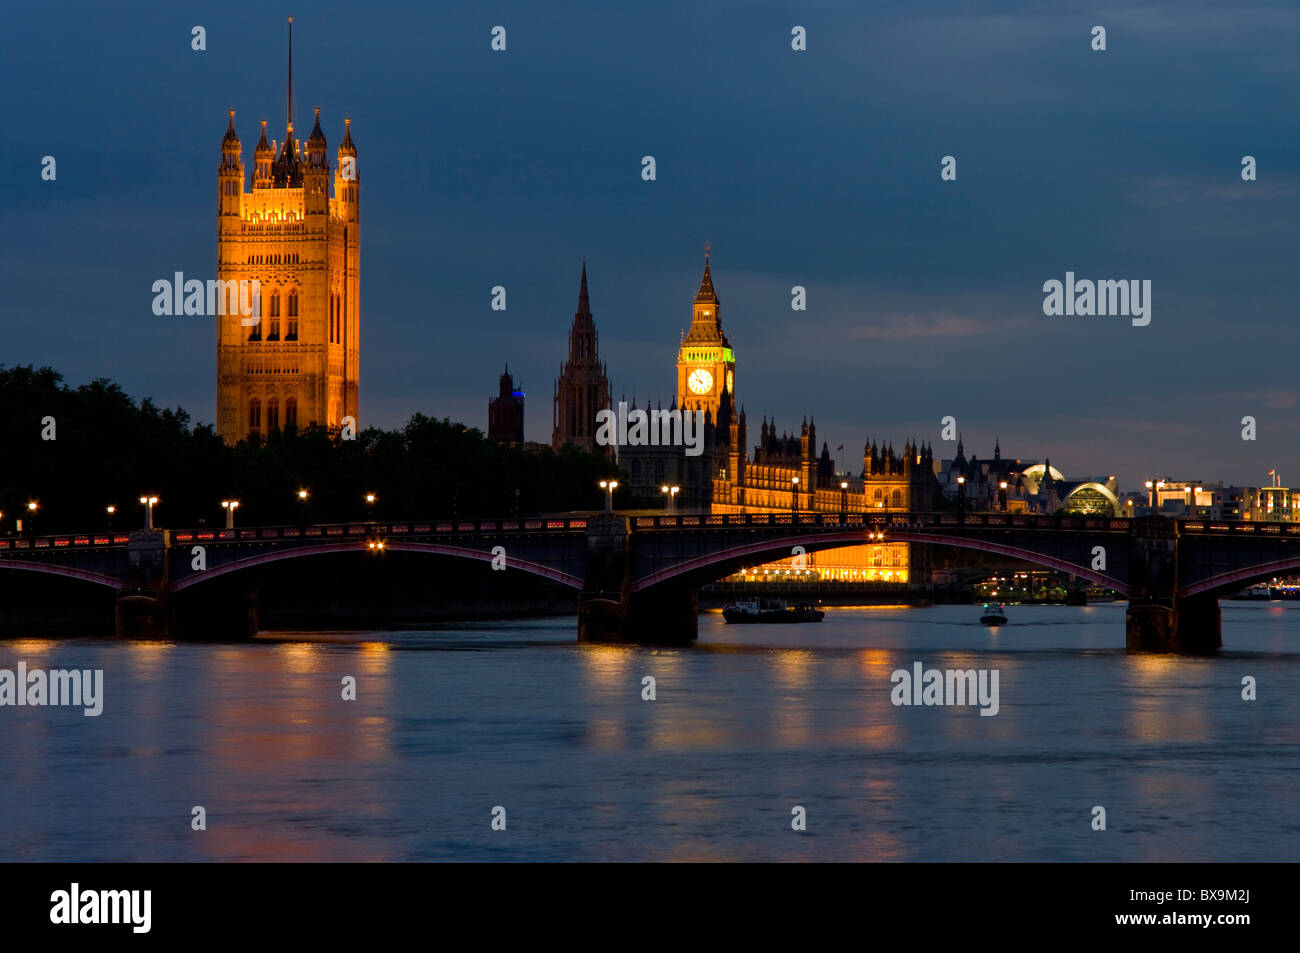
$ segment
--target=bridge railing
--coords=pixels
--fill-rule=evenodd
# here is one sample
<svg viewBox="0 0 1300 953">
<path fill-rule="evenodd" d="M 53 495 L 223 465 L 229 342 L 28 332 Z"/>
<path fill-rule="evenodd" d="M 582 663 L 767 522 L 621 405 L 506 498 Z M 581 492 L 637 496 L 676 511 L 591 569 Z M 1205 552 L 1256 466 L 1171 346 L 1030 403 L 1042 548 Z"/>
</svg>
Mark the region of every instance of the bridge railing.
<svg viewBox="0 0 1300 953">
<path fill-rule="evenodd" d="M 77 534 L 53 536 L 23 537 L 19 536 L 0 538 L 0 554 L 17 551 L 27 552 L 92 548 L 102 548 L 125 545 L 129 540 L 129 533 L 106 533 L 93 534 Z"/>
<path fill-rule="evenodd" d="M 1180 522 L 1182 531 L 1186 533 L 1211 533 L 1254 534 L 1270 536 L 1300 535 L 1300 523 L 1288 523 L 1265 521 L 1237 521 L 1189 520 Z"/>
<path fill-rule="evenodd" d="M 587 530 L 587 517 L 538 517 L 489 520 L 442 520 L 399 522 L 362 522 L 220 529 L 175 530 L 171 536 L 176 543 L 229 542 L 260 540 L 324 541 L 368 537 L 378 535 L 389 537 L 415 535 L 518 532 L 524 533 L 551 532 L 568 533 Z"/>
<path fill-rule="evenodd" d="M 1033 514 L 971 513 L 966 514 L 893 512 L 839 513 L 799 513 L 727 514 L 691 514 L 635 517 L 634 524 L 637 529 L 690 529 L 725 526 L 766 527 L 787 526 L 818 526 L 835 528 L 874 527 L 879 529 L 894 528 L 920 529 L 950 527 L 987 527 L 1016 529 L 1027 528 L 1127 532 L 1131 521 L 1124 518 L 1081 516 L 1050 516 Z"/>
<path fill-rule="evenodd" d="M 989 513 L 876 512 L 838 514 L 822 512 L 723 514 L 683 514 L 632 517 L 636 530 L 795 526 L 903 528 L 914 530 L 957 527 L 1128 532 L 1131 519 L 1098 516 Z M 258 527 L 182 529 L 170 532 L 174 543 L 235 542 L 270 540 L 347 540 L 376 535 L 393 536 L 516 532 L 525 533 L 559 533 L 586 532 L 589 518 L 548 516 L 482 520 L 443 520 L 388 522 L 357 521 L 345 523 Z M 115 531 L 98 533 L 0 537 L 0 556 L 125 546 L 131 533 Z M 1300 523 L 1208 520 L 1178 520 L 1183 533 L 1268 537 L 1300 536 Z"/>
</svg>

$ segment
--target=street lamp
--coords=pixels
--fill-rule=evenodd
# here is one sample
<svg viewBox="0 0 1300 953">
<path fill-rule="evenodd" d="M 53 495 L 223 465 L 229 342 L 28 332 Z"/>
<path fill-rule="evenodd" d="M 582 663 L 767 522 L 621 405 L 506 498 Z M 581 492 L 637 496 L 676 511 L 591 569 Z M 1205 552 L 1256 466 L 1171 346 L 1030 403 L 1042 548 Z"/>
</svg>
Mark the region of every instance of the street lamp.
<svg viewBox="0 0 1300 953">
<path fill-rule="evenodd" d="M 144 529 L 149 530 L 153 530 L 152 517 L 152 507 L 159 502 L 158 496 L 147 495 L 139 497 L 139 502 L 146 507 Z"/>
<path fill-rule="evenodd" d="M 612 514 L 612 496 L 614 491 L 619 485 L 617 481 L 601 480 L 599 486 L 606 491 L 605 514 Z"/>
<path fill-rule="evenodd" d="M 374 493 L 367 493 L 364 498 L 367 508 L 367 517 L 369 521 L 373 522 L 374 505 L 377 498 Z"/>
<path fill-rule="evenodd" d="M 792 512 L 797 515 L 798 512 L 798 493 L 800 478 L 796 476 L 792 478 Z"/>
<path fill-rule="evenodd" d="M 35 521 L 39 505 L 36 501 L 28 501 L 27 508 L 29 512 L 29 532 L 34 538 L 35 534 Z"/>
<path fill-rule="evenodd" d="M 964 476 L 958 476 L 957 480 L 959 493 L 958 494 L 958 500 L 959 520 L 964 518 L 965 500 L 965 486 L 966 480 Z"/>
<path fill-rule="evenodd" d="M 661 492 L 666 495 L 666 506 L 667 510 L 670 514 L 675 512 L 675 497 L 680 491 L 680 486 L 676 486 L 662 485 Z"/>
<path fill-rule="evenodd" d="M 221 500 L 221 507 L 226 510 L 226 529 L 234 529 L 234 517 L 235 511 L 240 505 L 240 500 Z"/>
<path fill-rule="evenodd" d="M 847 481 L 841 481 L 840 485 L 841 491 L 841 513 L 840 522 L 843 523 L 847 522 L 847 490 L 849 485 Z"/>
<path fill-rule="evenodd" d="M 116 509 L 115 505 L 106 505 L 107 527 L 111 533 L 113 519 Z"/>
<path fill-rule="evenodd" d="M 299 503 L 299 521 L 301 525 L 305 526 L 306 522 L 305 511 L 306 503 L 309 495 L 307 489 L 301 489 L 297 492 L 297 496 Z"/>
<path fill-rule="evenodd" d="M 1007 509 L 1007 491 L 1008 485 L 1007 481 L 1004 480 L 999 482 L 1001 509 L 1004 513 Z"/>
</svg>

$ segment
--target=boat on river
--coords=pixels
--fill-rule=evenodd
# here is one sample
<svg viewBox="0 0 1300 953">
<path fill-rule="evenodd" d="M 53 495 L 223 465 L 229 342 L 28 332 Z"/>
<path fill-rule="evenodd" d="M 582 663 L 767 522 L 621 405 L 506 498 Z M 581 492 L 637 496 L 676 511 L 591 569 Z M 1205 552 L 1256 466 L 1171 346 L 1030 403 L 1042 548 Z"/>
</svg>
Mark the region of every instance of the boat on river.
<svg viewBox="0 0 1300 953">
<path fill-rule="evenodd" d="M 781 623 L 820 622 L 824 617 L 824 611 L 809 603 L 800 603 L 790 607 L 783 599 L 752 598 L 747 600 L 742 600 L 727 606 L 723 610 L 724 619 L 729 623 Z"/>
<path fill-rule="evenodd" d="M 985 603 L 982 607 L 980 620 L 982 624 L 989 625 L 1002 625 L 1006 624 L 1008 620 L 1002 605 L 997 603 Z"/>
</svg>

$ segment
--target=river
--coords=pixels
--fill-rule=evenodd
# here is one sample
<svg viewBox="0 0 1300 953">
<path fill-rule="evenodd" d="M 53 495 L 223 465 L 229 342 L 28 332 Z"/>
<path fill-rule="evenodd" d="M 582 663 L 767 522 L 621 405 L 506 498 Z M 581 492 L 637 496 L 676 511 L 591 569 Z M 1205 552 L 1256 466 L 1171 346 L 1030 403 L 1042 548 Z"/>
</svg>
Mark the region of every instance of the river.
<svg viewBox="0 0 1300 953">
<path fill-rule="evenodd" d="M 1211 659 L 1130 654 L 1124 650 L 1124 603 L 1079 607 L 1011 606 L 1008 626 L 985 629 L 971 606 L 834 608 L 820 624 L 734 626 L 713 611 L 700 616 L 700 640 L 685 649 L 578 645 L 574 618 L 454 625 L 417 632 L 263 634 L 251 643 L 195 644 L 34 637 L 0 642 L 0 669 L 101 669 L 103 714 L 90 718 L 74 707 L 0 707 L 0 859 L 38 861 L 367 861 L 458 860 L 586 861 L 1295 860 L 1300 857 L 1300 604 L 1223 602 L 1223 653 Z M 894 705 L 892 675 L 919 662 L 927 668 L 998 671 L 998 713 L 981 716 L 979 706 Z M 1258 700 L 1242 700 L 1244 677 L 1256 679 Z M 203 807 L 206 830 L 191 829 L 195 806 Z M 1106 830 L 1093 830 L 1095 806 L 1105 808 Z M 356 678 L 356 700 L 343 699 L 346 676 Z M 643 699 L 645 675 L 654 678 L 654 700 Z M 800 807 L 807 830 L 793 830 Z"/>
</svg>

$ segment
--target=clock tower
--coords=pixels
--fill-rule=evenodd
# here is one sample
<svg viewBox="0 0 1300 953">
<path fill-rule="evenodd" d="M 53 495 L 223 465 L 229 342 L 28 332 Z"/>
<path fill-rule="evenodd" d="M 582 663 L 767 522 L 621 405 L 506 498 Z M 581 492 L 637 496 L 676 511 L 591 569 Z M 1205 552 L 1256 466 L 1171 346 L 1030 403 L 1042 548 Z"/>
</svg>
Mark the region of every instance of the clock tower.
<svg viewBox="0 0 1300 953">
<path fill-rule="evenodd" d="M 691 328 L 682 338 L 677 361 L 677 406 L 684 410 L 703 409 L 709 411 L 712 421 L 717 422 L 720 407 L 725 403 L 729 411 L 734 408 L 735 383 L 734 379 L 735 363 L 734 354 L 721 326 L 718 299 L 712 283 L 707 249 L 705 267 L 701 284 L 694 302 Z"/>
</svg>

